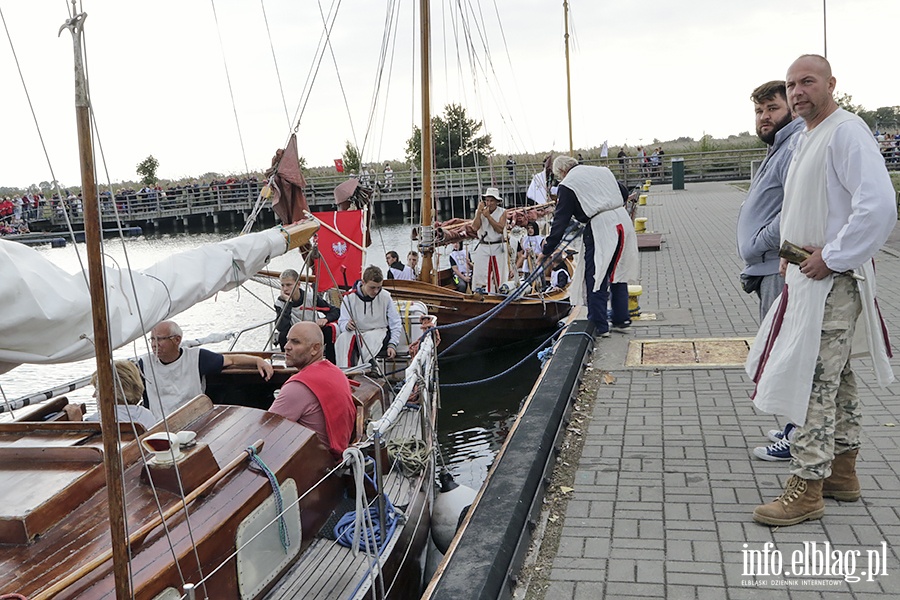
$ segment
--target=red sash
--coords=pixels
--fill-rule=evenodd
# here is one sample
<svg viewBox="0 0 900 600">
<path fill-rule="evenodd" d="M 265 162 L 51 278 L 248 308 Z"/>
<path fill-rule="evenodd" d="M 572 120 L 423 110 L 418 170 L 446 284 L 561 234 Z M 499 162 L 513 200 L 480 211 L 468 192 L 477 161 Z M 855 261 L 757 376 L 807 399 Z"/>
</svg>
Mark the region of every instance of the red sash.
<svg viewBox="0 0 900 600">
<path fill-rule="evenodd" d="M 353 400 L 349 381 L 342 371 L 328 360 L 319 360 L 290 377 L 288 381 L 299 381 L 311 390 L 321 405 L 326 424 L 326 430 L 331 451 L 339 457 L 348 446 L 354 431 L 356 416 L 356 408 Z"/>
</svg>

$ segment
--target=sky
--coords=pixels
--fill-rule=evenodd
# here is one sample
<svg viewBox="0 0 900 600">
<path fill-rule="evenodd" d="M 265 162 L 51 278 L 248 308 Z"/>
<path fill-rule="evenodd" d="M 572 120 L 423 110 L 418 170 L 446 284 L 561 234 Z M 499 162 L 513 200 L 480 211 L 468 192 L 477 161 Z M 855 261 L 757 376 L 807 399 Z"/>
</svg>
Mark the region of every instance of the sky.
<svg viewBox="0 0 900 600">
<path fill-rule="evenodd" d="M 174 179 L 209 173 L 235 174 L 265 169 L 296 125 L 300 152 L 310 166 L 331 165 L 350 140 L 362 149 L 364 162 L 401 161 L 414 124 L 421 122 L 417 2 L 409 0 L 156 0 L 150 3 L 84 0 L 78 6 L 88 14 L 85 36 L 92 103 L 95 112 L 99 181 L 137 180 L 135 166 L 150 154 L 159 161 L 158 177 Z M 894 69 L 900 0 L 756 0 L 752 2 L 697 0 L 654 2 L 631 0 L 569 0 L 570 72 L 574 149 L 646 144 L 682 137 L 724 137 L 753 129 L 752 89 L 766 81 L 783 78 L 789 64 L 802 53 L 827 53 L 840 91 L 868 109 L 900 104 L 900 78 Z M 451 102 L 463 105 L 469 116 L 483 122 L 497 155 L 569 151 L 563 0 L 490 0 L 458 2 L 431 1 L 431 103 L 434 114 Z M 3 83 L 0 116 L 0 186 L 22 187 L 56 179 L 65 185 L 79 185 L 70 34 L 57 35 L 72 3 L 63 0 L 0 0 L 4 26 L 0 43 L 0 79 Z M 317 62 L 324 17 L 333 24 L 322 60 Z"/>
</svg>

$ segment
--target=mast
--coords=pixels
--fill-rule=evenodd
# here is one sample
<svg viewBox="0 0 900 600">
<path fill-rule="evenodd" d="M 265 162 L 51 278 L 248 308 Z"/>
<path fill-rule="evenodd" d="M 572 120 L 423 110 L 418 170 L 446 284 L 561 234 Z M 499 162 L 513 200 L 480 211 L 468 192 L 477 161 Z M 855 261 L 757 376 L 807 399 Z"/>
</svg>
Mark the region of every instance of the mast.
<svg viewBox="0 0 900 600">
<path fill-rule="evenodd" d="M 433 246 L 432 187 L 433 165 L 433 148 L 430 105 L 430 0 L 420 0 L 421 91 L 422 117 L 421 135 L 422 179 L 421 212 L 422 237 L 420 241 L 422 253 L 422 265 L 420 277 L 423 281 L 438 282 L 438 276 L 432 262 Z"/>
<path fill-rule="evenodd" d="M 89 106 L 82 48 L 83 25 L 88 14 L 80 13 L 67 20 L 60 30 L 68 29 L 73 36 L 75 76 L 75 100 L 86 242 L 98 380 L 98 406 L 100 411 L 108 501 L 108 506 L 116 596 L 117 600 L 125 600 L 131 597 L 124 512 L 124 491 L 115 407 L 115 391 L 112 368 L 112 354 L 110 346 L 104 276 L 101 249 L 101 221 L 95 181 Z"/>
<path fill-rule="evenodd" d="M 574 150 L 572 128 L 572 109 L 571 96 L 570 73 L 569 39 L 568 16 L 568 0 L 563 0 L 564 12 L 565 33 L 564 37 L 565 41 L 566 75 L 567 100 L 568 118 L 568 128 L 569 140 L 570 156 L 574 156 Z"/>
</svg>

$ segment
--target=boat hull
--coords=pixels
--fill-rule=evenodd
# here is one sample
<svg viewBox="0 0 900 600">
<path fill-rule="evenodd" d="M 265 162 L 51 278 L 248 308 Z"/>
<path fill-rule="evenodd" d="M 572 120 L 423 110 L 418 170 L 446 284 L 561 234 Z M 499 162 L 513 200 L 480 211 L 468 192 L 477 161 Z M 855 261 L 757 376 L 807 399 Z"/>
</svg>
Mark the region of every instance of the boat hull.
<svg viewBox="0 0 900 600">
<path fill-rule="evenodd" d="M 540 298 L 529 296 L 510 302 L 479 327 L 477 331 L 451 350 L 449 355 L 458 355 L 511 344 L 553 333 L 572 310 L 566 291 L 560 291 Z M 443 351 L 462 338 L 482 321 L 472 322 L 465 325 L 453 326 L 479 317 L 501 304 L 507 298 L 497 295 L 464 294 L 450 289 L 419 281 L 385 280 L 384 286 L 395 300 L 416 300 L 425 303 L 430 314 L 436 315 L 439 323 L 441 339 L 439 350 Z"/>
</svg>

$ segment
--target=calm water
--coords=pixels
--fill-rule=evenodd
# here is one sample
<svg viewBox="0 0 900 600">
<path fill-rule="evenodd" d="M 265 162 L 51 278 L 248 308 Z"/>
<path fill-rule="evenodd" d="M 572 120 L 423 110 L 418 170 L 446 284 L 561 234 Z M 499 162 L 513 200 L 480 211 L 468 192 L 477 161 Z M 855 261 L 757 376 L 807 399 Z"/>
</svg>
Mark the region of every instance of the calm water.
<svg viewBox="0 0 900 600">
<path fill-rule="evenodd" d="M 524 366 L 501 378 L 482 385 L 442 389 L 442 410 L 439 417 L 439 437 L 444 460 L 459 482 L 478 488 L 483 480 L 522 400 L 530 390 L 539 370 L 538 359 L 532 358 Z M 222 292 L 174 317 L 189 338 L 241 330 L 250 325 L 263 323 L 273 318 L 276 290 L 252 281 L 235 290 Z M 127 239 L 124 247 L 121 240 L 106 240 L 105 253 L 123 267 L 128 263 L 134 268 L 146 267 L 171 254 L 231 237 L 234 231 L 196 234 L 159 234 Z M 59 385 L 92 373 L 95 369 L 93 360 L 57 365 L 24 365 L 0 376 L 0 387 L 8 400 Z M 533 350 L 539 341 L 500 351 L 488 351 L 441 364 L 442 382 L 475 381 L 493 376 L 503 371 Z M 367 262 L 385 268 L 384 251 L 393 248 L 403 258 L 414 245 L 409 236 L 410 226 L 395 223 L 373 226 L 373 245 L 368 249 Z M 74 273 L 80 270 L 76 249 L 86 263 L 83 243 L 74 246 L 70 243 L 64 248 L 37 247 L 37 251 L 63 268 Z M 268 334 L 268 326 L 242 335 L 236 350 L 263 350 Z M 301 270 L 302 260 L 296 251 L 271 260 L 270 269 L 275 270 L 290 268 Z M 141 340 L 114 351 L 115 358 L 131 358 L 150 351 Z M 88 387 L 68 394 L 73 401 L 91 403 L 92 387 Z M 211 350 L 228 351 L 230 342 L 205 345 Z M 48 289 L 48 293 L 65 293 L 58 290 Z M 442 266 L 447 260 L 445 256 L 440 256 Z"/>
</svg>

